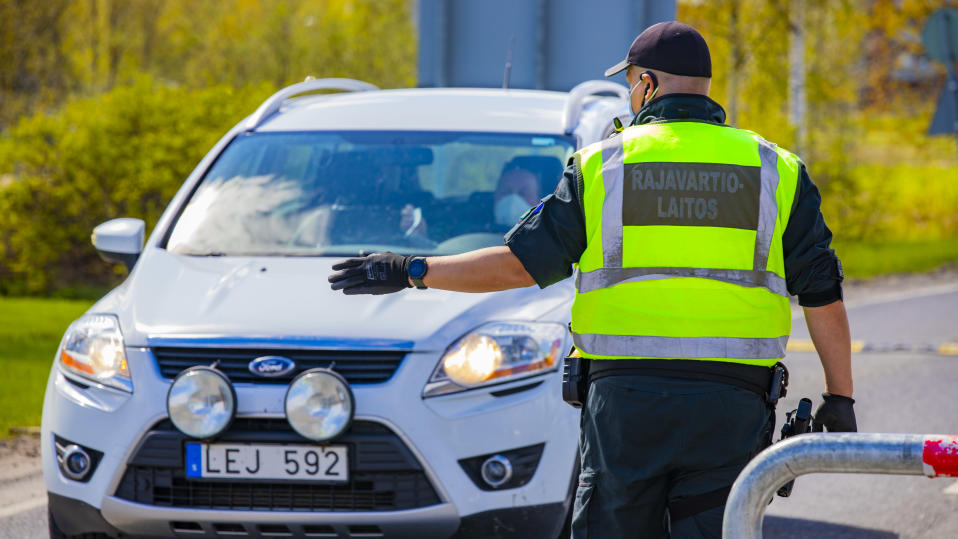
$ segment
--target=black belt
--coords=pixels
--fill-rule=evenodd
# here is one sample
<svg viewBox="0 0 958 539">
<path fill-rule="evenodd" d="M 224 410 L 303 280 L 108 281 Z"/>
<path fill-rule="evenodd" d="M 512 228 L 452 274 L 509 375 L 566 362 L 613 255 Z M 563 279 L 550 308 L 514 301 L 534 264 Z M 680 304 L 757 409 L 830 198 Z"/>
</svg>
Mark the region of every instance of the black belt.
<svg viewBox="0 0 958 539">
<path fill-rule="evenodd" d="M 772 368 L 720 361 L 711 361 L 667 359 L 619 359 L 617 360 L 591 360 L 589 374 L 591 380 L 613 375 L 645 375 L 723 383 L 739 387 L 753 392 L 764 398 L 766 397 L 772 382 Z"/>
</svg>

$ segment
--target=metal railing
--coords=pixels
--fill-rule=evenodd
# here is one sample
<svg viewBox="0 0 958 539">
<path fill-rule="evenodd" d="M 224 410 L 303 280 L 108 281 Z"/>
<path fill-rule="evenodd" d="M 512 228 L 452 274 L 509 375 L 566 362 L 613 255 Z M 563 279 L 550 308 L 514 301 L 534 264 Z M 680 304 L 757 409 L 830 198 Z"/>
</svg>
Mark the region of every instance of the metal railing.
<svg viewBox="0 0 958 539">
<path fill-rule="evenodd" d="M 737 539 L 760 539 L 762 535 L 762 521 L 769 501 L 780 487 L 799 476 L 812 473 L 842 473 L 924 475 L 931 477 L 958 477 L 958 435 L 944 435 L 848 433 L 810 433 L 796 436 L 775 444 L 755 457 L 741 472 L 732 487 L 725 509 L 723 523 L 723 537 Z"/>
</svg>

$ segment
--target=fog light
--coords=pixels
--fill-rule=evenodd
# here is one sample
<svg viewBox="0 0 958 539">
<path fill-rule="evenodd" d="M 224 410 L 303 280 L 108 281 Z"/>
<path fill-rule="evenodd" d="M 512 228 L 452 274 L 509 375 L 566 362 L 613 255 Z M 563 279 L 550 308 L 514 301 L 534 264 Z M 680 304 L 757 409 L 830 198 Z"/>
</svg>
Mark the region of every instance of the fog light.
<svg viewBox="0 0 958 539">
<path fill-rule="evenodd" d="M 505 457 L 501 455 L 494 455 L 483 462 L 480 472 L 483 480 L 492 487 L 498 487 L 508 482 L 512 477 L 513 472 L 511 462 Z"/>
<path fill-rule="evenodd" d="M 340 435 L 350 426 L 354 412 L 354 399 L 349 386 L 343 377 L 330 369 L 318 368 L 305 371 L 296 377 L 290 384 L 285 400 L 285 410 L 288 422 L 296 432 L 308 439 L 320 442 L 332 439 Z"/>
<path fill-rule="evenodd" d="M 71 479 L 79 481 L 83 479 L 89 472 L 91 468 L 91 458 L 83 449 L 74 444 L 66 447 L 60 462 L 63 473 Z"/>
<path fill-rule="evenodd" d="M 218 370 L 209 367 L 195 366 L 181 372 L 174 380 L 169 391 L 167 401 L 168 413 L 171 421 L 176 428 L 188 436 L 201 439 L 211 438 L 223 432 L 232 422 L 236 409 L 236 398 L 234 388 L 226 376 Z"/>
<path fill-rule="evenodd" d="M 66 439 L 53 433 L 56 464 L 62 475 L 67 478 L 84 484 L 89 481 L 95 473 L 98 465 L 104 454 L 97 450 Z"/>
</svg>

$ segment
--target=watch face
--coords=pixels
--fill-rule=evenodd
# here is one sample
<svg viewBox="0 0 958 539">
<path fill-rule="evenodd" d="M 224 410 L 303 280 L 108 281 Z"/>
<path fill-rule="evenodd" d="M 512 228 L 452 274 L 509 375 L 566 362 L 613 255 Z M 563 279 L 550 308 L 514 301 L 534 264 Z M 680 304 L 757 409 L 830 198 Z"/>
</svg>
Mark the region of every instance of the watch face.
<svg viewBox="0 0 958 539">
<path fill-rule="evenodd" d="M 426 271 L 426 266 L 425 259 L 421 258 L 416 258 L 411 260 L 408 267 L 408 273 L 410 277 L 416 279 L 420 278 L 424 276 Z"/>
</svg>

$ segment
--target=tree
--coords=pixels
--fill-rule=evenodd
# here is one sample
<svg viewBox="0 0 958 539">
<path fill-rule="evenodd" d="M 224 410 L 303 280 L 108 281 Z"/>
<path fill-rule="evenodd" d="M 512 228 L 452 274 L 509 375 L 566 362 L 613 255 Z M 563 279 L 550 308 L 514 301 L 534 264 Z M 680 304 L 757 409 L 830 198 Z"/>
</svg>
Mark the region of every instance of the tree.
<svg viewBox="0 0 958 539">
<path fill-rule="evenodd" d="M 0 66 L 1 130 L 25 113 L 53 108 L 72 94 L 94 96 L 146 74 L 166 83 L 196 88 L 225 84 L 236 87 L 263 82 L 279 87 L 303 80 L 306 76 L 361 78 L 386 88 L 415 86 L 415 32 L 409 0 L 75 0 L 0 0 Z"/>
<path fill-rule="evenodd" d="M 201 90 L 169 88 L 145 76 L 128 86 L 120 86 L 99 97 L 70 100 L 63 109 L 51 115 L 39 115 L 21 120 L 0 139 L 0 170 L 6 171 L 0 189 L 0 293 L 46 293 L 59 288 L 109 282 L 109 275 L 88 242 L 93 226 L 116 216 L 142 217 L 152 229 L 166 205 L 199 160 L 230 127 L 252 111 L 273 89 L 268 85 L 250 86 L 238 91 L 223 85 Z"/>
</svg>

